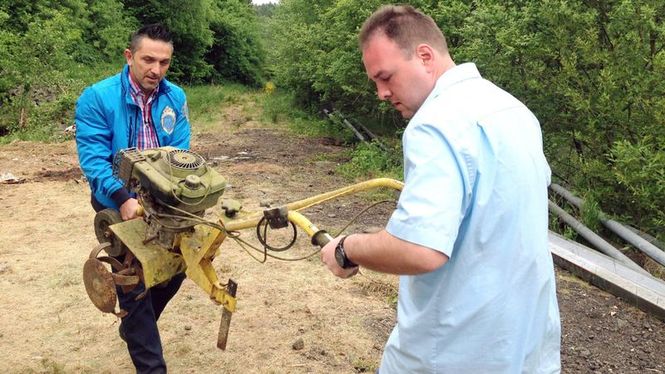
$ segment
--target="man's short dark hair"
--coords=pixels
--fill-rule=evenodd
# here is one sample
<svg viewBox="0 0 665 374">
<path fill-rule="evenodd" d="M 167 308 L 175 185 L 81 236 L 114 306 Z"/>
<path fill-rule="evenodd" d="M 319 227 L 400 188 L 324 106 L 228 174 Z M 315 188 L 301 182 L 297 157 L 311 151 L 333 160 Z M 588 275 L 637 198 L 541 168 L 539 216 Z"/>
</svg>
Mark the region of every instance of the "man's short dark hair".
<svg viewBox="0 0 665 374">
<path fill-rule="evenodd" d="M 157 40 L 172 44 L 172 36 L 168 28 L 162 24 L 158 23 L 143 26 L 131 35 L 130 42 L 130 50 L 134 53 L 138 47 L 142 39 L 146 37 L 153 40 Z"/>
<path fill-rule="evenodd" d="M 445 37 L 440 29 L 432 18 L 426 15 L 409 5 L 384 5 L 374 12 L 364 23 L 359 34 L 359 40 L 361 51 L 366 46 L 370 39 L 378 33 L 381 33 L 394 42 L 404 51 L 407 56 L 411 56 L 416 46 L 421 43 L 427 43 L 436 49 L 443 53 L 447 53 L 448 49 Z"/>
</svg>

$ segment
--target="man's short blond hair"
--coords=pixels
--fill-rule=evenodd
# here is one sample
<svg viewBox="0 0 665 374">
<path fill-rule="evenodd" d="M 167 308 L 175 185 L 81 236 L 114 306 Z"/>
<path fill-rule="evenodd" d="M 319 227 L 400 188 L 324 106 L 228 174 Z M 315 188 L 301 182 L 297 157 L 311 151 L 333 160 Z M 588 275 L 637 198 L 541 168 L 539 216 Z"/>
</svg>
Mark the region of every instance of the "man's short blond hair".
<svg viewBox="0 0 665 374">
<path fill-rule="evenodd" d="M 411 6 L 405 5 L 385 5 L 376 10 L 364 23 L 359 34 L 359 40 L 361 51 L 365 47 L 371 38 L 380 33 L 392 40 L 410 57 L 418 44 L 425 43 L 442 53 L 448 53 L 448 48 L 444 35 L 432 18 L 415 9 Z"/>
</svg>

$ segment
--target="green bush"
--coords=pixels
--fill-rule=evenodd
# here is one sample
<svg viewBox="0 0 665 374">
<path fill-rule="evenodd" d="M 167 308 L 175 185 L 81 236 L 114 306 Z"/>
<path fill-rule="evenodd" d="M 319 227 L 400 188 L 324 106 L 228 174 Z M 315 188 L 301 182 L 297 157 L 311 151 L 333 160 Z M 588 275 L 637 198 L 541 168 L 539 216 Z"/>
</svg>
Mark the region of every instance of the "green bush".
<svg viewBox="0 0 665 374">
<path fill-rule="evenodd" d="M 255 85 L 263 83 L 263 54 L 258 34 L 257 20 L 250 3 L 242 0 L 198 0 L 194 1 L 174 0 L 163 1 L 113 0 L 69 0 L 65 2 L 54 2 L 43 0 L 0 0 L 0 136 L 4 142 L 14 139 L 56 140 L 62 133 L 63 128 L 73 123 L 73 113 L 75 100 L 84 87 L 104 77 L 118 72 L 124 62 L 122 52 L 128 45 L 130 34 L 140 25 L 156 22 L 163 22 L 173 30 L 175 51 L 169 78 L 179 83 L 233 81 Z M 225 44 L 221 48 L 215 42 Z"/>
<path fill-rule="evenodd" d="M 262 86 L 265 80 L 264 65 L 264 54 L 263 47 L 260 41 L 260 33 L 258 25 L 258 19 L 253 8 L 246 3 L 236 0 L 228 0 L 219 3 L 217 7 L 213 7 L 213 16 L 210 26 L 213 33 L 214 44 L 207 52 L 204 58 L 214 67 L 215 73 L 212 78 L 234 81 L 249 85 L 257 88 Z"/>
<path fill-rule="evenodd" d="M 344 176 L 351 179 L 367 179 L 381 177 L 386 177 L 403 180 L 402 157 L 402 153 L 400 145 L 395 145 L 385 150 L 373 141 L 372 143 L 360 143 L 351 153 L 350 161 L 339 166 L 339 172 Z"/>
<path fill-rule="evenodd" d="M 529 106 L 540 120 L 544 135 L 545 150 L 557 181 L 573 189 L 580 195 L 594 197 L 603 211 L 618 216 L 663 239 L 663 197 L 662 146 L 665 142 L 665 37 L 665 2 L 652 0 L 617 0 L 598 2 L 569 2 L 558 0 L 533 0 L 514 2 L 494 0 L 475 2 L 460 0 L 433 2 L 412 0 L 406 2 L 432 15 L 447 36 L 453 57 L 458 62 L 474 61 L 484 76 L 510 92 Z M 277 85 L 294 93 L 296 101 L 311 108 L 331 106 L 355 118 L 394 122 L 394 110 L 379 105 L 372 85 L 364 75 L 355 36 L 363 20 L 383 2 L 352 0 L 283 0 L 273 15 L 275 47 L 269 53 Z"/>
</svg>

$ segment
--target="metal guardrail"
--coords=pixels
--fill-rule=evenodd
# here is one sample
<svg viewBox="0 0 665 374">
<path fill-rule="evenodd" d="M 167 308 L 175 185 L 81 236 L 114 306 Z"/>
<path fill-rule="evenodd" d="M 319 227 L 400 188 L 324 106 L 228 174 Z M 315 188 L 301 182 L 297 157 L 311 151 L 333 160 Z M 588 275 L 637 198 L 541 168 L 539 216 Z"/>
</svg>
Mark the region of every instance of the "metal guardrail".
<svg viewBox="0 0 665 374">
<path fill-rule="evenodd" d="M 661 265 L 665 266 L 665 250 L 656 246 L 642 237 L 647 234 L 640 235 L 638 230 L 629 227 L 609 218 L 606 214 L 601 213 L 600 218 L 601 223 L 607 228 L 648 256 Z M 551 183 L 550 189 L 557 194 L 579 209 L 583 206 L 584 200 L 577 197 L 563 187 L 555 183 Z"/>
<path fill-rule="evenodd" d="M 370 142 L 378 145 L 383 151 L 387 151 L 388 149 L 378 137 L 365 126 L 359 123 L 353 124 L 340 113 L 335 111 L 330 111 L 324 108 L 323 112 L 328 116 L 328 118 L 334 122 L 339 122 L 352 131 L 357 139 L 362 142 Z"/>
</svg>

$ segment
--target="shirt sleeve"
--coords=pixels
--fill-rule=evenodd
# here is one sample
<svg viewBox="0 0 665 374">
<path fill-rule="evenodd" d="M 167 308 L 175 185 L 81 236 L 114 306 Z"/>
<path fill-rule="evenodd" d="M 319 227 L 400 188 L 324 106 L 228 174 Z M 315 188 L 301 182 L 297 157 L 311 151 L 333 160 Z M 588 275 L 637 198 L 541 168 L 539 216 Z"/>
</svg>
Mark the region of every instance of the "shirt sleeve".
<svg viewBox="0 0 665 374">
<path fill-rule="evenodd" d="M 451 256 L 460 225 L 463 219 L 470 182 L 469 170 L 473 168 L 473 160 L 464 152 L 460 151 L 460 144 L 453 142 L 436 126 L 425 124 L 418 124 L 412 127 L 408 126 L 403 138 L 404 151 L 405 185 L 399 199 L 397 208 L 388 222 L 387 231 L 398 238 L 439 251 L 450 257 Z"/>
</svg>

